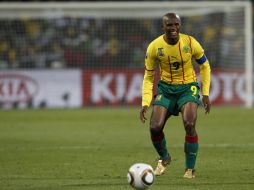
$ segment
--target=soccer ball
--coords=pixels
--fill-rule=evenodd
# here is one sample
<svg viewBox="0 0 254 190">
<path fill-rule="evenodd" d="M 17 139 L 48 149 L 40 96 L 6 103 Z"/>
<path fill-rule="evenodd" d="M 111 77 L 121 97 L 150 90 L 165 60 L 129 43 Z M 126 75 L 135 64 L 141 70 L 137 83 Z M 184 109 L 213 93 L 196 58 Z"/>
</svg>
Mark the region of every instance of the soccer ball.
<svg viewBox="0 0 254 190">
<path fill-rule="evenodd" d="M 143 163 L 137 163 L 135 164 L 134 164 L 130 167 L 128 172 L 127 175 L 127 180 L 130 185 L 136 189 L 141 189 L 139 190 L 146 189 L 153 184 L 155 178 L 153 169 L 150 165 Z"/>
</svg>

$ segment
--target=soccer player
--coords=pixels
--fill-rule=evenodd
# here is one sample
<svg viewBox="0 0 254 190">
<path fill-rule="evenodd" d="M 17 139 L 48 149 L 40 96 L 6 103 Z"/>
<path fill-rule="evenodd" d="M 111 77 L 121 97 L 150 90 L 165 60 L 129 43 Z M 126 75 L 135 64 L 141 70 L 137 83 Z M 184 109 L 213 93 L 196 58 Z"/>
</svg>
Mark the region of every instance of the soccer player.
<svg viewBox="0 0 254 190">
<path fill-rule="evenodd" d="M 150 131 L 152 143 L 160 157 L 158 164 L 155 170 L 155 175 L 159 175 L 163 174 L 167 166 L 171 161 L 171 156 L 167 149 L 167 146 L 163 131 L 166 122 L 171 115 L 178 116 L 181 111 L 183 124 L 185 129 L 185 141 L 184 145 L 185 159 L 185 169 L 184 178 L 195 178 L 195 164 L 198 151 L 198 135 L 195 127 L 197 116 L 197 108 L 201 103 L 199 93 L 200 89 L 193 66 L 192 59 L 195 59 L 199 66 L 201 79 L 202 90 L 202 101 L 206 114 L 210 112 L 211 104 L 209 99 L 210 77 L 211 69 L 207 58 L 202 47 L 194 37 L 180 33 L 181 23 L 180 17 L 174 13 L 168 13 L 162 17 L 162 26 L 164 33 L 151 42 L 147 49 L 145 61 L 145 70 L 142 91 L 142 108 L 140 111 L 140 120 L 144 123 L 146 119 L 145 115 L 152 101 L 153 93 L 153 86 L 156 68 L 157 63 L 160 69 L 160 79 L 157 85 L 157 94 L 153 101 L 153 108 L 150 120 Z"/>
</svg>

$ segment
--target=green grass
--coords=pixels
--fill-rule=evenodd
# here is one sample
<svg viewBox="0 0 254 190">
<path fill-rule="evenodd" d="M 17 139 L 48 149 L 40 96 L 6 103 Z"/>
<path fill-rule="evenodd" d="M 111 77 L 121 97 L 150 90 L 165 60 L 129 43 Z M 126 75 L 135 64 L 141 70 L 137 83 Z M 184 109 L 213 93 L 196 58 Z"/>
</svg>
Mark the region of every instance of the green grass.
<svg viewBox="0 0 254 190">
<path fill-rule="evenodd" d="M 80 110 L 26 110 L 0 111 L 0 190 L 92 190 L 97 189 L 104 190 L 111 190 L 131 189 L 126 180 L 127 170 L 133 163 L 142 162 L 155 166 L 157 155 L 150 142 L 148 121 L 143 125 L 139 120 L 139 108 L 112 108 L 96 109 L 89 108 Z M 254 109 L 216 107 L 212 109 L 210 115 L 205 115 L 203 110 L 199 109 L 197 128 L 199 133 L 200 149 L 196 167 L 198 176 L 193 180 L 187 180 L 182 178 L 184 167 L 184 155 L 183 151 L 184 133 L 181 117 L 171 117 L 166 125 L 165 131 L 173 161 L 165 175 L 156 178 L 151 190 L 193 190 L 233 190 L 254 189 Z"/>
</svg>

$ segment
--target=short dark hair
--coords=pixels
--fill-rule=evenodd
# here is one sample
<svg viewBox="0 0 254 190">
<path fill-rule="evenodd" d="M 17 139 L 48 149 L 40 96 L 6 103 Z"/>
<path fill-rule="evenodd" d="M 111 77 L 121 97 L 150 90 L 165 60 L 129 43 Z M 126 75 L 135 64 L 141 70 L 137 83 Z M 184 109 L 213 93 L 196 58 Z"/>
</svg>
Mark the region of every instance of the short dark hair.
<svg viewBox="0 0 254 190">
<path fill-rule="evenodd" d="M 172 18 L 176 18 L 180 20 L 178 21 L 181 21 L 180 16 L 178 14 L 174 13 L 173 13 L 169 12 L 171 13 L 167 13 L 162 17 L 165 18 L 163 17 Z"/>
</svg>

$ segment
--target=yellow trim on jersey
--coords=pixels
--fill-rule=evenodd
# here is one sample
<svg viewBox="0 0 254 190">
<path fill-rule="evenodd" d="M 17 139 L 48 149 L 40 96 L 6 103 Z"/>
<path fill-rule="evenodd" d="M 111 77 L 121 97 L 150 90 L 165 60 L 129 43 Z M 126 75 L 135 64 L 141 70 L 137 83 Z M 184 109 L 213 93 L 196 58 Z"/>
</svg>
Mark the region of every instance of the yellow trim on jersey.
<svg viewBox="0 0 254 190">
<path fill-rule="evenodd" d="M 210 83 L 210 68 L 209 63 L 207 59 L 201 59 L 204 55 L 204 51 L 200 44 L 198 43 L 196 39 L 190 36 L 184 34 L 180 34 L 180 37 L 178 43 L 174 45 L 167 44 L 163 38 L 163 34 L 150 43 L 147 49 L 145 63 L 145 71 L 143 83 L 142 94 L 142 106 L 146 105 L 149 106 L 152 100 L 152 94 L 154 78 L 157 65 L 159 66 L 160 70 L 160 79 L 165 82 L 169 84 L 186 84 L 197 81 L 196 73 L 193 67 L 192 58 L 198 60 L 200 59 L 206 62 L 199 64 L 200 70 L 201 79 L 202 87 L 202 91 L 203 95 L 209 95 Z"/>
</svg>

